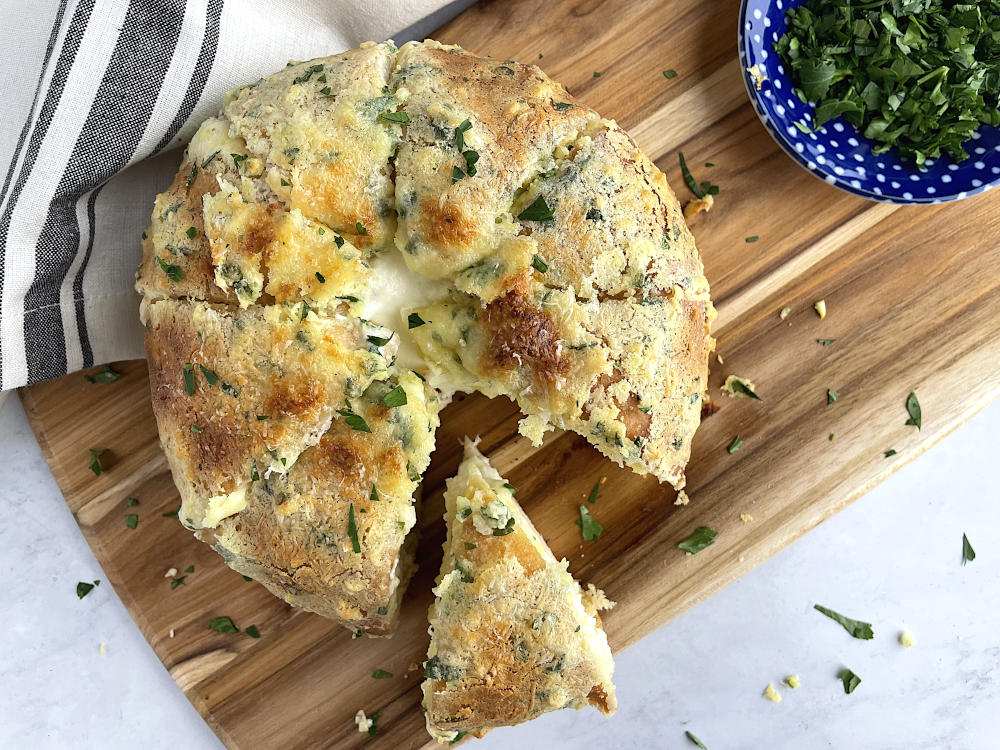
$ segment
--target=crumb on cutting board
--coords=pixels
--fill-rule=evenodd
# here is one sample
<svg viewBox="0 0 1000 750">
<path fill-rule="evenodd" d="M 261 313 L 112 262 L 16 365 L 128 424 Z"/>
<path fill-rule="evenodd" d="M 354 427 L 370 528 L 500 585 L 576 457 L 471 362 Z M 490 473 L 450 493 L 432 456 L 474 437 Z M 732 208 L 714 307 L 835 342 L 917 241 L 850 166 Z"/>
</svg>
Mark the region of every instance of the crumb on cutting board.
<svg viewBox="0 0 1000 750">
<path fill-rule="evenodd" d="M 916 642 L 914 636 L 907 631 L 903 631 L 899 636 L 899 642 L 902 646 L 906 648 L 910 648 L 914 646 Z"/>
<path fill-rule="evenodd" d="M 374 722 L 368 718 L 363 710 L 358 710 L 354 719 L 359 732 L 364 733 L 368 733 Z"/>
<path fill-rule="evenodd" d="M 787 676 L 784 680 L 785 684 L 789 687 L 793 689 L 797 689 L 801 683 L 799 675 L 795 674 Z"/>
<path fill-rule="evenodd" d="M 751 523 L 754 519 L 752 515 L 748 513 L 741 513 L 740 516 L 741 521 L 745 524 Z"/>
<path fill-rule="evenodd" d="M 768 684 L 765 689 L 763 693 L 763 697 L 775 703 L 781 702 L 782 698 L 778 691 L 774 688 L 772 684 Z"/>
<path fill-rule="evenodd" d="M 814 303 L 813 307 L 822 321 L 826 317 L 827 311 L 826 301 L 822 299 Z"/>
<path fill-rule="evenodd" d="M 690 498 L 684 490 L 679 490 L 677 496 L 674 502 L 674 505 L 681 506 L 685 506 L 689 504 Z"/>
<path fill-rule="evenodd" d="M 785 320 L 789 316 L 791 312 L 791 308 L 786 306 L 787 307 L 782 308 L 780 312 L 779 311 L 779 316 L 781 320 Z"/>
<path fill-rule="evenodd" d="M 700 198 L 693 199 L 685 205 L 683 211 L 685 218 L 690 218 L 702 212 L 706 212 L 710 211 L 714 204 L 714 198 L 711 194 L 707 194 Z"/>
</svg>

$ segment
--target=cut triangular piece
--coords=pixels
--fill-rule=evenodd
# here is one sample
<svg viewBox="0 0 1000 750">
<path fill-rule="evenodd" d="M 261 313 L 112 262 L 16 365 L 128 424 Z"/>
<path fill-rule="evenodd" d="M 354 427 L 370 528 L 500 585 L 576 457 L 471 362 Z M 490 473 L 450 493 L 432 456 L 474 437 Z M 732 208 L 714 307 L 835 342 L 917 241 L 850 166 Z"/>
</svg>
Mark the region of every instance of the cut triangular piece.
<svg viewBox="0 0 1000 750">
<path fill-rule="evenodd" d="M 423 688 L 428 732 L 441 742 L 452 742 L 468 733 L 481 736 L 491 728 L 521 723 L 558 708 L 580 708 L 589 704 L 609 715 L 618 707 L 612 682 L 613 659 L 596 610 L 613 606 L 593 585 L 584 592 L 568 571 L 568 562 L 557 560 L 514 498 L 514 491 L 469 440 L 465 444 L 465 457 L 456 477 L 448 480 L 445 496 L 448 534 L 434 603 L 430 610 L 431 638 Z"/>
</svg>

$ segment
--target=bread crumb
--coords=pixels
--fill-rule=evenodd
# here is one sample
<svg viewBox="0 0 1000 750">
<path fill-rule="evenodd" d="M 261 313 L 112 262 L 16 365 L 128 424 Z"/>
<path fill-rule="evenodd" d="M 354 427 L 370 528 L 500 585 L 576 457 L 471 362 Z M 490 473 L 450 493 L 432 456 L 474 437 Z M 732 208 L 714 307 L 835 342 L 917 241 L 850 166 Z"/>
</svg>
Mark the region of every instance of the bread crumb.
<svg viewBox="0 0 1000 750">
<path fill-rule="evenodd" d="M 178 570 L 174 567 L 169 568 L 164 575 L 165 578 L 172 578 L 177 575 Z"/>
<path fill-rule="evenodd" d="M 786 685 L 793 689 L 797 689 L 801 684 L 800 677 L 796 674 L 785 677 L 784 681 Z"/>
<path fill-rule="evenodd" d="M 775 703 L 781 702 L 782 698 L 781 696 L 773 686 L 772 684 L 767 684 L 762 696 Z"/>
<path fill-rule="evenodd" d="M 683 211 L 685 218 L 690 218 L 701 212 L 706 212 L 710 211 L 714 204 L 714 199 L 711 194 L 707 194 L 703 197 L 689 201 L 684 207 Z"/>
<path fill-rule="evenodd" d="M 417 670 L 419 668 L 417 663 L 413 661 L 409 666 L 407 670 L 408 672 L 412 672 Z"/>
<path fill-rule="evenodd" d="M 724 364 L 724 361 L 722 356 L 721 353 L 717 353 L 716 358 L 717 356 L 717 361 L 720 365 Z"/>
<path fill-rule="evenodd" d="M 791 312 L 791 308 L 786 306 L 779 312 L 779 316 L 781 320 L 785 320 L 789 316 Z"/>
<path fill-rule="evenodd" d="M 756 385 L 750 380 L 746 378 L 734 375 L 729 375 L 720 389 L 732 398 L 738 397 L 751 398 L 745 394 L 742 390 L 736 390 L 735 384 L 739 383 L 756 394 Z"/>
<path fill-rule="evenodd" d="M 741 521 L 745 524 L 747 524 L 755 520 L 754 519 L 753 516 L 747 513 L 741 513 L 740 516 Z"/>
<path fill-rule="evenodd" d="M 174 639 L 175 631 L 174 629 L 170 629 L 169 633 L 169 637 Z"/>
<path fill-rule="evenodd" d="M 899 642 L 902 646 L 906 648 L 910 648 L 914 646 L 916 642 L 914 636 L 907 631 L 903 631 L 899 636 Z"/>
<path fill-rule="evenodd" d="M 355 722 L 358 728 L 358 731 L 362 733 L 368 733 L 374 722 L 366 717 L 364 710 L 358 710 L 355 716 Z"/>
<path fill-rule="evenodd" d="M 741 563 L 745 561 L 745 556 L 741 554 L 738 559 L 739 563 L 740 561 Z"/>
<path fill-rule="evenodd" d="M 107 647 L 105 643 L 100 643 L 99 646 L 99 653 L 102 655 L 106 654 L 107 650 Z"/>
<path fill-rule="evenodd" d="M 684 490 L 679 490 L 677 496 L 674 502 L 674 505 L 679 506 L 685 506 L 689 504 L 690 498 Z"/>
<path fill-rule="evenodd" d="M 825 318 L 827 313 L 825 300 L 822 299 L 813 304 L 815 310 L 819 316 L 821 320 Z"/>
</svg>

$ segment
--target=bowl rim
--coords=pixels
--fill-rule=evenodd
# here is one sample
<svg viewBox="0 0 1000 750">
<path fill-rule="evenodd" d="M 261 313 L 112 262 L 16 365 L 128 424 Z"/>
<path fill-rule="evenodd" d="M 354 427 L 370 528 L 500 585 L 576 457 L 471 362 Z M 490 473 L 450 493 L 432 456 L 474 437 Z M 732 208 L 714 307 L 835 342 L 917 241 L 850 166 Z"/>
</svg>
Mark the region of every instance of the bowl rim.
<svg viewBox="0 0 1000 750">
<path fill-rule="evenodd" d="M 738 55 L 742 79 L 752 108 L 767 132 L 785 154 L 803 169 L 816 178 L 844 192 L 873 201 L 901 205 L 933 205 L 960 200 L 989 191 L 1000 183 L 1000 175 L 990 180 L 984 180 L 982 185 L 971 190 L 937 194 L 924 198 L 906 198 L 902 196 L 879 194 L 854 186 L 834 173 L 820 168 L 811 168 L 806 160 L 799 154 L 772 120 L 764 111 L 760 102 L 761 96 L 748 70 L 749 62 L 746 27 L 750 0 L 741 0 L 737 31 Z M 854 135 L 860 140 L 870 141 L 854 129 Z M 789 7 L 798 0 L 788 0 Z M 845 128 L 854 128 L 848 123 L 844 123 Z M 775 0 L 766 0 L 769 7 Z"/>
</svg>

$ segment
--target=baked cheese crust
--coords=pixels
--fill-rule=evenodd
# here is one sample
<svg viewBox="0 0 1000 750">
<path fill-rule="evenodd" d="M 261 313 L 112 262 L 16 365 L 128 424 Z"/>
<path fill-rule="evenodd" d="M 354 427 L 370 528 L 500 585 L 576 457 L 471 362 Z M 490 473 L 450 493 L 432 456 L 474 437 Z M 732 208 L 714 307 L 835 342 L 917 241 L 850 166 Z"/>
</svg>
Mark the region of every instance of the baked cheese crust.
<svg viewBox="0 0 1000 750">
<path fill-rule="evenodd" d="M 459 473 L 447 482 L 445 518 L 448 534 L 430 615 L 431 637 L 423 689 L 428 732 L 442 743 L 453 742 L 464 732 L 481 736 L 491 728 L 521 723 L 553 710 L 591 705 L 610 716 L 618 707 L 612 682 L 613 661 L 597 610 L 613 606 L 591 585 L 585 592 L 567 570 L 568 562 L 557 560 L 517 503 L 511 488 L 468 439 Z"/>
<path fill-rule="evenodd" d="M 706 383 L 712 308 L 700 259 L 666 179 L 619 127 L 578 102 L 536 67 L 484 58 L 430 40 L 397 48 L 391 41 L 297 64 L 231 92 L 192 138 L 172 184 L 157 198 L 137 275 L 156 415 L 164 448 L 183 502 L 181 520 L 217 547 L 229 563 L 290 601 L 376 635 L 391 631 L 405 575 L 405 548 L 417 483 L 433 445 L 433 429 L 417 449 L 387 436 L 403 422 L 435 426 L 438 408 L 456 389 L 510 396 L 526 414 L 519 429 L 537 443 L 553 427 L 577 431 L 614 461 L 681 487 Z M 428 379 L 405 403 L 372 412 L 364 395 L 412 381 L 409 367 Z M 361 506 L 362 477 L 376 472 L 392 500 Z M 371 545 L 361 553 L 344 554 L 345 515 L 353 506 L 355 530 Z M 330 457 L 354 455 L 369 471 Z"/>
</svg>

